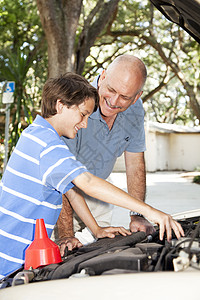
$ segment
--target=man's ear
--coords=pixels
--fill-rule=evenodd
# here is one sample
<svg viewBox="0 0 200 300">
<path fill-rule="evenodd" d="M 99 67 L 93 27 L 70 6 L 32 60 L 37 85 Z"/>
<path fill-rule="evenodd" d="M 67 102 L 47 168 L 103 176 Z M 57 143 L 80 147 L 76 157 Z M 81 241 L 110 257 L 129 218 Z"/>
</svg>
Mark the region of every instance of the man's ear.
<svg viewBox="0 0 200 300">
<path fill-rule="evenodd" d="M 136 102 L 141 96 L 143 92 L 144 91 L 142 91 L 138 93 L 132 103 L 132 105 L 136 103 Z"/>
<path fill-rule="evenodd" d="M 98 88 L 100 86 L 101 82 L 105 79 L 106 75 L 106 70 L 104 69 L 101 74 L 98 81 Z"/>
<path fill-rule="evenodd" d="M 62 104 L 60 99 L 57 99 L 56 105 L 56 109 L 57 113 L 58 114 L 62 113 L 63 105 L 64 104 Z"/>
</svg>

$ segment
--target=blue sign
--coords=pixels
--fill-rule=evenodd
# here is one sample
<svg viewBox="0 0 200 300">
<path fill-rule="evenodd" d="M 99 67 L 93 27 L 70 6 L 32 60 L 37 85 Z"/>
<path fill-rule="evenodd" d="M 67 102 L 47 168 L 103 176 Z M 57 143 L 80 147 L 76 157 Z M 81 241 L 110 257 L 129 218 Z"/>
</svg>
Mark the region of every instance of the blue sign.
<svg viewBox="0 0 200 300">
<path fill-rule="evenodd" d="M 14 102 L 14 98 L 15 82 L 13 81 L 9 81 L 7 82 L 6 82 L 5 86 L 5 90 L 4 90 L 2 99 L 2 103 L 5 104 L 13 103 Z"/>
<path fill-rule="evenodd" d="M 10 92 L 8 93 L 12 92 L 13 93 L 15 89 L 15 82 L 11 81 L 9 82 L 7 82 L 6 86 L 6 90 L 3 92 Z"/>
</svg>

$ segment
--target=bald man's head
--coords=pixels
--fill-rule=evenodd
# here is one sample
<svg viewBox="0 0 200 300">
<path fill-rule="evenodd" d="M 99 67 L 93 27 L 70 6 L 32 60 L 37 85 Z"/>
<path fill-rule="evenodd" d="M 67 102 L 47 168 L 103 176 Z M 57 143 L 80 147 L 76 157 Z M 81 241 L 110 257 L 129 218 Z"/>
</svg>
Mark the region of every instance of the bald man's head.
<svg viewBox="0 0 200 300">
<path fill-rule="evenodd" d="M 113 74 L 116 72 L 120 72 L 120 70 L 122 70 L 128 72 L 134 76 L 139 76 L 139 77 L 141 80 L 141 85 L 139 90 L 138 91 L 138 92 L 142 90 L 146 80 L 147 76 L 147 70 L 143 62 L 137 57 L 132 55 L 125 54 L 117 57 L 108 67 L 106 72 L 108 73 L 106 74 Z"/>
<path fill-rule="evenodd" d="M 107 70 L 103 70 L 98 82 L 98 88 L 100 99 L 99 103 L 101 114 L 105 120 L 112 119 L 114 120 L 118 113 L 124 111 L 130 107 L 130 106 L 135 104 L 137 100 L 141 97 L 143 88 L 147 75 L 146 68 L 143 62 L 138 58 L 134 56 L 130 55 L 121 55 L 114 60 L 109 66 Z"/>
</svg>

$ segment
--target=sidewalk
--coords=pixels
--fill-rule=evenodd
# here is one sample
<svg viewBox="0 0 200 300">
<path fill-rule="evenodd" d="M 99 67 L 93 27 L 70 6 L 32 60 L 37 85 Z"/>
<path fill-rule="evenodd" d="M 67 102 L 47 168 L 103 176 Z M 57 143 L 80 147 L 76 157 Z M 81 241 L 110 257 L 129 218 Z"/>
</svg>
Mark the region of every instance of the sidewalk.
<svg viewBox="0 0 200 300">
<path fill-rule="evenodd" d="M 154 207 L 163 211 L 170 214 L 192 210 L 200 208 L 200 185 L 192 182 L 192 177 L 188 176 L 188 173 L 178 172 L 157 172 L 155 173 L 147 173 L 147 187 L 146 202 Z M 129 228 L 129 212 L 125 209 L 117 207 L 114 207 L 112 222 L 112 226 L 116 226 L 120 225 Z M 110 181 L 117 186 L 122 189 L 126 191 L 126 173 L 112 173 L 110 177 Z"/>
</svg>

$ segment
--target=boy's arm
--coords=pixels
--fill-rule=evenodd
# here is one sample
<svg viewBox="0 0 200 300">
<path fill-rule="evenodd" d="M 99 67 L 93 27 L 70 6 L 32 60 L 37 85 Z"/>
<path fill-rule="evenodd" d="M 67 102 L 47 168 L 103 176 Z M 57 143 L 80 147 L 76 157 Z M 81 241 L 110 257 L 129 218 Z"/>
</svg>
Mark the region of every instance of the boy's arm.
<svg viewBox="0 0 200 300">
<path fill-rule="evenodd" d="M 159 224 L 160 228 L 160 238 L 162 241 L 165 230 L 168 238 L 166 239 L 170 240 L 172 236 L 172 228 L 177 238 L 184 234 L 183 230 L 180 224 L 174 220 L 171 216 L 160 211 L 148 205 L 143 202 L 132 197 L 128 194 L 122 190 L 116 187 L 109 183 L 104 180 L 97 177 L 88 172 L 85 172 L 75 178 L 73 181 L 74 184 L 90 196 L 109 203 L 123 207 L 142 214 L 148 219 L 153 222 Z"/>
<path fill-rule="evenodd" d="M 84 223 L 91 231 L 94 235 L 95 237 L 99 238 L 108 237 L 112 238 L 115 237 L 115 234 L 119 234 L 126 235 L 131 233 L 122 227 L 99 227 L 96 221 L 92 215 L 86 203 L 84 198 L 81 193 L 81 191 L 79 192 L 75 186 L 72 191 L 77 193 L 75 194 L 74 192 L 72 197 L 68 198 L 72 207 L 74 210 Z"/>
<path fill-rule="evenodd" d="M 82 244 L 74 237 L 73 226 L 73 214 L 72 207 L 85 224 L 97 238 L 109 237 L 111 238 L 115 237 L 115 234 L 129 235 L 131 233 L 122 227 L 102 227 L 98 226 L 87 205 L 84 198 L 77 189 L 75 186 L 74 188 L 68 191 L 63 197 L 63 206 L 57 223 L 59 238 L 62 242 L 61 241 L 60 250 L 62 256 L 66 246 L 70 250 L 76 247 L 80 247 Z"/>
</svg>

